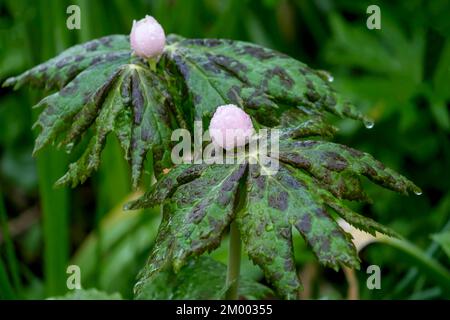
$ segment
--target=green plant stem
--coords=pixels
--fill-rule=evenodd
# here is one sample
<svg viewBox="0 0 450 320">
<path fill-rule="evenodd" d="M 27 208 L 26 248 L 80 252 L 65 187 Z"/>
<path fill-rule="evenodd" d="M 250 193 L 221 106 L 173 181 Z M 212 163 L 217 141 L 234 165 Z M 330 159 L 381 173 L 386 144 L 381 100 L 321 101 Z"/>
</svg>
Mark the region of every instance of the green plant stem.
<svg viewBox="0 0 450 320">
<path fill-rule="evenodd" d="M 240 233 L 235 221 L 233 221 L 230 226 L 229 252 L 227 275 L 226 284 L 227 292 L 225 296 L 227 300 L 237 300 L 238 298 L 239 277 L 240 271 L 241 249 L 241 244 Z"/>
</svg>

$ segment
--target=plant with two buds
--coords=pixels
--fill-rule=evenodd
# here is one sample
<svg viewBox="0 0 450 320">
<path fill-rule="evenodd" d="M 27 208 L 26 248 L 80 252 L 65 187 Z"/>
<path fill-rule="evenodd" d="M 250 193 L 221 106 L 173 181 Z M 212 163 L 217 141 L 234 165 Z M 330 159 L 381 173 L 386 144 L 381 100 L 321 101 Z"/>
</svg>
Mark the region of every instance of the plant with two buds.
<svg viewBox="0 0 450 320">
<path fill-rule="evenodd" d="M 69 166 L 67 173 L 55 183 L 60 186 L 81 184 L 99 167 L 101 153 L 108 135 L 115 135 L 131 168 L 132 185 L 137 188 L 141 179 L 145 158 L 150 157 L 156 181 L 142 197 L 126 205 L 128 210 L 161 205 L 162 219 L 154 247 L 135 287 L 135 298 L 150 298 L 156 287 L 165 281 L 189 281 L 188 271 L 199 270 L 206 280 L 225 270 L 224 266 L 202 255 L 218 247 L 229 230 L 230 242 L 229 261 L 226 278 L 216 291 L 198 295 L 204 298 L 257 297 L 269 291 L 282 298 L 295 300 L 302 286 L 296 270 L 292 237 L 295 229 L 300 233 L 321 264 L 337 269 L 341 266 L 359 268 L 360 261 L 350 235 L 341 228 L 336 220 L 341 219 L 358 228 L 372 234 L 376 232 L 394 236 L 394 232 L 382 225 L 351 210 L 344 201 L 371 201 L 360 184 L 362 175 L 383 187 L 405 194 L 422 192 L 410 181 L 367 154 L 344 145 L 328 142 L 337 130 L 325 120 L 328 114 L 362 121 L 369 128 L 374 123 L 357 111 L 353 105 L 343 100 L 330 86 L 332 79 L 328 73 L 315 70 L 284 54 L 247 42 L 219 39 L 188 39 L 172 34 L 166 37 L 162 28 L 154 18 L 148 16 L 134 24 L 130 35 L 111 35 L 69 48 L 56 57 L 6 81 L 4 85 L 16 88 L 28 84 L 56 92 L 41 100 L 36 107 L 43 109 L 35 125 L 42 129 L 36 140 L 34 154 L 53 142 L 70 151 L 83 137 L 90 139 L 81 157 Z M 238 145 L 244 145 L 251 131 L 265 129 L 279 129 L 278 171 L 270 175 L 260 174 L 264 164 L 247 161 L 231 164 L 171 164 L 171 132 L 178 128 L 193 130 L 195 120 L 219 130 L 242 129 L 247 135 L 235 137 Z M 261 268 L 271 289 L 239 276 L 241 244 L 250 259 Z M 213 136 L 215 143 L 228 149 L 236 145 L 225 145 Z"/>
</svg>

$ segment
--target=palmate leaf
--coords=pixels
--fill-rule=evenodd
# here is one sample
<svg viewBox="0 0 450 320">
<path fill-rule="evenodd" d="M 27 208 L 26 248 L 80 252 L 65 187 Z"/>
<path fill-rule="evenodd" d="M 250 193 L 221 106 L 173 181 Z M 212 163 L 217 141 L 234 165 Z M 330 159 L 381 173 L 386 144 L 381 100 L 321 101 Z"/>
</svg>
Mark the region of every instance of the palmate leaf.
<svg viewBox="0 0 450 320">
<path fill-rule="evenodd" d="M 147 153 L 151 151 L 156 174 L 164 168 L 170 167 L 170 137 L 172 129 L 178 127 L 173 114 L 173 104 L 165 82 L 161 75 L 151 71 L 145 63 L 139 59 L 131 56 L 128 37 L 117 35 L 103 38 L 67 49 L 57 57 L 18 76 L 7 80 L 4 85 L 13 85 L 17 88 L 26 83 L 49 89 L 61 89 L 41 100 L 36 106 L 44 108 L 35 125 L 42 129 L 36 141 L 34 153 L 56 140 L 69 152 L 91 126 L 93 134 L 87 147 L 79 160 L 71 164 L 67 173 L 57 181 L 57 185 L 70 184 L 74 186 L 85 181 L 99 166 L 101 154 L 108 135 L 113 132 L 121 144 L 126 159 L 130 162 L 133 185 L 137 186 L 142 173 L 144 163 Z"/>
<path fill-rule="evenodd" d="M 314 116 L 321 116 L 326 112 L 330 112 L 336 115 L 361 120 L 369 121 L 349 103 L 345 101 L 333 91 L 328 82 L 329 75 L 325 72 L 313 70 L 306 65 L 284 54 L 250 43 L 240 41 L 217 39 L 185 39 L 181 37 L 172 35 L 170 39 L 170 45 L 166 47 L 162 63 L 166 64 L 166 68 L 173 69 L 181 75 L 185 83 L 188 96 L 194 106 L 193 111 L 189 110 L 194 120 L 203 120 L 207 124 L 217 106 L 230 103 L 241 106 L 262 124 L 272 126 L 280 124 L 280 118 L 286 108 L 295 108 L 303 121 Z"/>
<path fill-rule="evenodd" d="M 216 39 L 187 39 L 174 35 L 169 35 L 166 47 L 156 66 L 150 67 L 147 62 L 131 54 L 128 36 L 115 35 L 88 42 L 68 49 L 55 58 L 5 82 L 4 85 L 18 87 L 27 84 L 58 91 L 41 100 L 37 106 L 44 108 L 36 123 L 41 131 L 36 141 L 35 152 L 54 142 L 70 151 L 90 130 L 92 135 L 83 154 L 57 183 L 76 185 L 83 182 L 99 167 L 102 150 L 109 134 L 113 133 L 117 138 L 131 167 L 133 185 L 137 187 L 147 155 L 151 154 L 158 182 L 140 199 L 129 204 L 128 209 L 161 205 L 163 214 L 154 249 L 136 287 L 137 293 L 169 265 L 178 271 L 189 258 L 216 248 L 233 220 L 238 224 L 246 251 L 253 261 L 260 266 L 281 297 L 294 299 L 301 286 L 294 263 L 292 241 L 293 228 L 301 233 L 320 262 L 336 269 L 341 265 L 358 267 L 359 261 L 349 236 L 336 223 L 332 210 L 352 225 L 367 231 L 394 234 L 389 229 L 350 210 L 342 200 L 369 200 L 361 187 L 360 177 L 365 176 L 375 183 L 402 193 L 420 192 L 410 181 L 384 166 L 369 155 L 345 146 L 324 141 L 305 139 L 312 136 L 331 137 L 336 130 L 325 121 L 326 113 L 369 122 L 366 118 L 333 91 L 326 72 L 317 71 L 281 53 L 245 42 Z M 243 163 L 230 165 L 178 165 L 165 174 L 162 169 L 172 167 L 170 160 L 170 135 L 172 130 L 179 127 L 192 128 L 194 120 L 201 120 L 207 127 L 213 113 L 219 105 L 234 103 L 250 114 L 254 123 L 282 129 L 279 152 L 280 168 L 275 175 L 262 175 L 263 165 L 251 163 L 249 154 Z"/>
<path fill-rule="evenodd" d="M 18 88 L 25 84 L 29 84 L 38 88 L 53 89 L 61 89 L 77 75 L 84 70 L 101 62 L 107 61 L 111 61 L 126 57 L 130 57 L 129 38 L 123 35 L 113 35 L 104 37 L 71 47 L 56 57 L 29 70 L 19 76 L 7 79 L 4 85 L 8 86 L 13 85 Z"/>
<path fill-rule="evenodd" d="M 137 186 L 142 174 L 143 164 L 149 151 L 152 155 L 155 173 L 157 177 L 163 169 L 172 166 L 169 161 L 170 131 L 178 127 L 189 127 L 194 120 L 203 120 L 206 126 L 216 107 L 222 104 L 234 103 L 242 107 L 264 126 L 294 126 L 312 119 L 322 128 L 320 134 L 331 133 L 332 129 L 323 120 L 324 113 L 329 112 L 344 117 L 367 120 L 333 91 L 328 82 L 326 73 L 313 70 L 306 65 L 281 53 L 246 42 L 216 39 L 187 39 L 174 35 L 168 36 L 168 44 L 156 67 L 152 69 L 142 60 L 131 54 L 128 35 L 112 35 L 69 48 L 56 57 L 18 76 L 6 80 L 4 85 L 16 88 L 28 84 L 49 90 L 60 90 L 36 104 L 43 109 L 35 125 L 41 128 L 35 147 L 35 153 L 50 143 L 58 142 L 58 146 L 70 151 L 92 127 L 93 135 L 81 158 L 70 166 L 68 171 L 56 184 L 74 186 L 85 181 L 99 166 L 101 154 L 108 135 L 114 133 L 123 149 L 125 157 L 131 164 L 133 186 Z"/>
<path fill-rule="evenodd" d="M 279 170 L 273 175 L 260 174 L 264 167 L 259 163 L 252 163 L 248 154 L 244 164 L 201 165 L 187 164 L 177 166 L 164 176 L 141 198 L 128 204 L 126 209 L 134 209 L 162 204 L 163 218 L 156 245 L 136 287 L 138 294 L 142 288 L 142 283 L 146 283 L 171 264 L 177 271 L 190 256 L 196 256 L 216 248 L 231 221 L 237 220 L 245 250 L 253 261 L 262 268 L 267 278 L 283 298 L 296 298 L 301 285 L 297 275 L 293 253 L 292 230 L 296 229 L 305 239 L 321 264 L 337 269 L 342 265 L 359 268 L 359 260 L 350 236 L 340 228 L 331 212 L 335 213 L 351 224 L 372 234 L 376 231 L 395 236 L 393 231 L 368 218 L 361 216 L 347 207 L 342 200 L 367 200 L 360 184 L 360 177 L 365 176 L 381 186 L 403 193 L 420 191 L 412 182 L 383 165 L 368 154 L 337 144 L 315 140 L 305 140 L 308 136 L 317 134 L 317 126 L 311 121 L 287 130 L 281 134 L 279 154 L 280 163 Z M 244 208 L 236 211 L 236 198 L 245 194 Z M 245 186 L 245 192 L 238 188 L 241 184 Z"/>
</svg>

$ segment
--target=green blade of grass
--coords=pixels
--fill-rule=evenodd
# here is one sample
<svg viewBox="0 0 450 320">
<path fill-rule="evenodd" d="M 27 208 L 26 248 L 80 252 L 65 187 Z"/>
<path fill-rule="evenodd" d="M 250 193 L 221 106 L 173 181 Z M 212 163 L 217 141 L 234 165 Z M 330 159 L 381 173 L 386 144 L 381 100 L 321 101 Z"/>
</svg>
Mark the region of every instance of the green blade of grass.
<svg viewBox="0 0 450 320">
<path fill-rule="evenodd" d="M 9 280 L 3 260 L 2 260 L 0 256 L 0 299 L 11 300 L 9 299 L 14 299 L 16 298 L 11 284 Z"/>
<path fill-rule="evenodd" d="M 44 270 L 46 290 L 46 295 L 51 296 L 62 294 L 67 290 L 66 285 L 66 270 L 68 261 L 69 239 L 68 233 L 69 195 L 67 189 L 53 189 L 54 182 L 65 173 L 67 162 L 67 157 L 61 152 L 49 149 L 47 149 L 37 157 L 37 165 L 39 189 L 43 221 L 44 239 Z M 47 59 L 69 45 L 65 19 L 66 5 L 65 1 L 41 0 L 40 6 L 39 19 L 41 23 L 41 55 L 37 60 L 42 60 Z"/>
<path fill-rule="evenodd" d="M 407 255 L 418 269 L 428 276 L 432 280 L 450 295 L 450 275 L 449 271 L 444 268 L 441 264 L 434 259 L 428 256 L 426 252 L 422 251 L 422 250 L 411 243 L 403 239 L 398 239 L 384 236 L 379 238 L 379 242 L 387 244 L 399 250 Z"/>
<path fill-rule="evenodd" d="M 7 263 L 11 276 L 14 288 L 16 292 L 21 292 L 21 284 L 20 277 L 19 266 L 16 255 L 15 256 L 14 246 L 9 232 L 8 221 L 3 199 L 2 191 L 0 188 L 0 228 L 2 236 L 4 240 L 6 259 Z M 7 273 L 2 260 L 1 262 L 0 279 L 2 290 L 3 292 L 3 288 L 6 292 L 9 292 L 8 288 L 10 287 Z M 13 289 L 11 287 L 11 292 Z"/>
</svg>

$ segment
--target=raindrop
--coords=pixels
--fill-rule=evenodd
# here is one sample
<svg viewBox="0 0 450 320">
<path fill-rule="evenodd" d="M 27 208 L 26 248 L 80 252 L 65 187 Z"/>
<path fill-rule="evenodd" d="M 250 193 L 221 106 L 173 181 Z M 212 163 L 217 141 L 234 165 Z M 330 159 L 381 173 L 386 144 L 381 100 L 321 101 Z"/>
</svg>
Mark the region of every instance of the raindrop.
<svg viewBox="0 0 450 320">
<path fill-rule="evenodd" d="M 268 224 L 265 226 L 265 230 L 268 231 L 268 232 L 273 230 L 274 228 L 272 224 Z"/>
<path fill-rule="evenodd" d="M 72 142 L 68 143 L 65 147 L 65 152 L 68 154 L 70 154 L 74 146 L 74 144 L 75 143 Z"/>
<path fill-rule="evenodd" d="M 334 77 L 330 74 L 328 74 L 327 81 L 331 83 L 332 82 L 334 81 Z"/>
<path fill-rule="evenodd" d="M 414 193 L 419 196 L 420 195 L 422 195 L 422 191 L 420 189 L 416 189 L 415 188 Z"/>
<path fill-rule="evenodd" d="M 365 121 L 364 119 L 364 124 L 367 129 L 372 129 L 374 125 L 374 121 L 370 120 L 371 119 L 366 119 Z"/>
<path fill-rule="evenodd" d="M 330 82 L 330 83 L 334 81 L 334 77 L 328 72 L 323 70 L 319 70 L 318 73 L 319 76 L 324 80 Z"/>
</svg>

